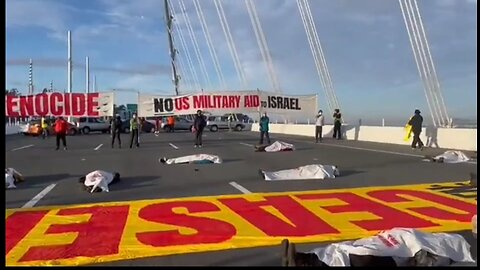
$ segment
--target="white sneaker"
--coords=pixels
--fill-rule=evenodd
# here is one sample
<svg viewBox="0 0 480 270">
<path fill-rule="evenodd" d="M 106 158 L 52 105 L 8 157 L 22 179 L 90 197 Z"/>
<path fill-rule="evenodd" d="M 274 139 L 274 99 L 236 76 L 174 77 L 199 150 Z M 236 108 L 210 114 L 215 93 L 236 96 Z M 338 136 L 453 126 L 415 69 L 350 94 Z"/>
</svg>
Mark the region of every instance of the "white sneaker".
<svg viewBox="0 0 480 270">
<path fill-rule="evenodd" d="M 195 145 L 194 144 L 194 148 L 197 148 L 199 146 Z"/>
</svg>

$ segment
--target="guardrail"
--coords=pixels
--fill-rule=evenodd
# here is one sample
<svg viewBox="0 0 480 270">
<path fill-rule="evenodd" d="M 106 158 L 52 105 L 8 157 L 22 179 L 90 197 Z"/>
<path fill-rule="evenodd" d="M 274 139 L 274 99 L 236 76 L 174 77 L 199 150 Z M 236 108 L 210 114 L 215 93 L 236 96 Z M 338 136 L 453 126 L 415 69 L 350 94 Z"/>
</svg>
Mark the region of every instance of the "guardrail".
<svg viewBox="0 0 480 270">
<path fill-rule="evenodd" d="M 453 128 L 443 128 L 427 127 L 423 129 L 420 137 L 427 147 L 454 149 L 472 151 L 477 151 L 477 129 Z M 353 140 L 386 143 L 406 145 L 410 145 L 412 141 L 404 141 L 405 131 L 403 127 L 390 127 L 372 126 L 350 125 L 342 125 L 342 138 L 348 140 Z M 270 124 L 269 128 L 271 133 L 305 136 L 314 138 L 315 134 L 315 125 L 295 124 Z M 323 137 L 332 137 L 333 133 L 333 125 L 327 125 L 323 127 Z M 252 125 L 252 131 L 259 131 L 259 126 L 257 122 Z"/>
</svg>

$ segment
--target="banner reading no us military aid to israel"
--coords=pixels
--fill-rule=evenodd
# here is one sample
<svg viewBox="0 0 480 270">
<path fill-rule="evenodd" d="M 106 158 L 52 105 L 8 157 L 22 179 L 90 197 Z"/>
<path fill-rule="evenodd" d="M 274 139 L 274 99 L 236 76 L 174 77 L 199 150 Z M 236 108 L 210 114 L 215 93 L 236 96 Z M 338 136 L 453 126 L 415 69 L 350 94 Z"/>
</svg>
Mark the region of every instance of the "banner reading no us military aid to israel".
<svg viewBox="0 0 480 270">
<path fill-rule="evenodd" d="M 237 113 L 248 113 L 263 112 L 279 114 L 311 115 L 315 115 L 317 108 L 317 95 L 307 95 L 303 96 L 299 95 L 294 96 L 260 91 L 230 91 L 226 92 L 202 93 L 177 96 L 168 96 L 140 94 L 138 102 L 138 114 L 142 117 L 147 117 L 167 115 L 181 115 L 194 114 L 199 110 L 205 111 L 214 114 Z"/>
</svg>

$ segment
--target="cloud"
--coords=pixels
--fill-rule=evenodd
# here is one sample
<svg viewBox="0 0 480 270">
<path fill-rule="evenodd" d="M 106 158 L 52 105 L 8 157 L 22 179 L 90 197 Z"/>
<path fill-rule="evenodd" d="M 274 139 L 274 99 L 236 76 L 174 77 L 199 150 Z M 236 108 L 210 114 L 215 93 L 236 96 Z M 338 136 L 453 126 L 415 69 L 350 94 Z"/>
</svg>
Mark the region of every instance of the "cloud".
<svg viewBox="0 0 480 270">
<path fill-rule="evenodd" d="M 103 72 L 121 74 L 128 74 L 149 76 L 166 75 L 170 75 L 170 67 L 165 65 L 155 65 L 151 64 L 140 67 L 132 68 L 131 67 L 125 68 L 120 67 L 90 66 L 92 72 L 98 71 L 99 72 Z M 59 68 L 65 68 L 67 65 L 67 61 L 64 59 L 34 59 L 33 62 L 34 68 L 38 66 L 42 67 Z M 29 59 L 10 59 L 6 61 L 6 66 L 29 66 Z M 74 69 L 85 69 L 85 63 L 73 64 Z"/>
<path fill-rule="evenodd" d="M 35 26 L 49 30 L 54 34 L 63 33 L 66 28 L 67 14 L 65 5 L 47 0 L 7 0 L 6 5 L 6 24 L 7 30 L 17 27 Z"/>
</svg>

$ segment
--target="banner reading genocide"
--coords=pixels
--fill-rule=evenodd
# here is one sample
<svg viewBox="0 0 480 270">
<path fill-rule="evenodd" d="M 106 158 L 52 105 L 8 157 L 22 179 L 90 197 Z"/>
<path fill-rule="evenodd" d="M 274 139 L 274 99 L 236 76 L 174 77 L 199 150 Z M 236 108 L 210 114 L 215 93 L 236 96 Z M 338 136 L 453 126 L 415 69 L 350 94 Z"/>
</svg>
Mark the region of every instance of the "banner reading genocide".
<svg viewBox="0 0 480 270">
<path fill-rule="evenodd" d="M 114 93 L 58 93 L 44 93 L 35 95 L 23 96 L 5 96 L 5 110 L 6 116 L 11 117 L 49 116 L 95 117 L 108 116 L 113 116 L 114 110 Z"/>
<path fill-rule="evenodd" d="M 139 103 L 138 112 L 139 116 L 146 117 L 166 115 L 178 115 L 195 114 L 198 109 L 213 114 L 238 113 L 247 113 L 262 112 L 284 114 L 316 115 L 317 107 L 317 95 L 299 96 L 292 96 L 259 91 L 237 91 L 235 92 L 222 92 L 203 94 L 193 94 L 178 96 L 139 95 Z"/>
</svg>

